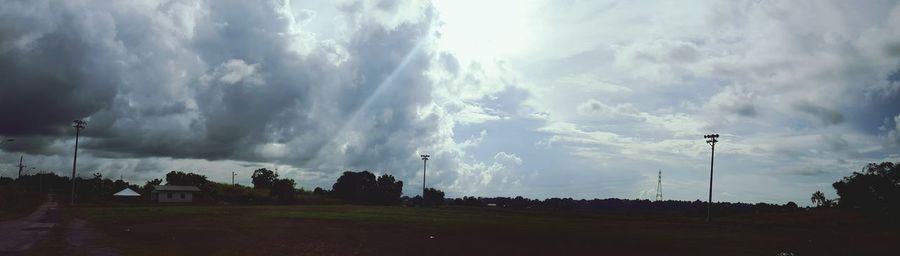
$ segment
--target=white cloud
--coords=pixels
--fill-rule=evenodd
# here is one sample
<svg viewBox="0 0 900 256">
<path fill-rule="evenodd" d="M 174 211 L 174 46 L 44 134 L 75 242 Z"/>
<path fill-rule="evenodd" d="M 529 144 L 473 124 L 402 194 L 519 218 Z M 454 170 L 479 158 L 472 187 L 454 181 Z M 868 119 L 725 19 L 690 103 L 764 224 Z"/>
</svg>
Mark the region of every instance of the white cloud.
<svg viewBox="0 0 900 256">
<path fill-rule="evenodd" d="M 522 165 L 522 159 L 517 156 L 517 155 L 504 152 L 503 153 L 502 151 L 497 153 L 494 157 L 495 162 L 508 165 Z"/>
<path fill-rule="evenodd" d="M 255 74 L 256 70 L 258 64 L 249 65 L 242 60 L 238 59 L 231 59 L 223 63 L 214 69 L 214 76 L 218 77 L 218 81 L 223 82 L 229 84 L 234 84 L 245 79 L 250 77 Z"/>
<path fill-rule="evenodd" d="M 885 125 L 881 126 L 880 130 L 886 133 L 887 140 L 885 142 L 889 147 L 894 148 L 900 148 L 900 114 L 899 114 L 893 118 L 894 119 L 889 121 L 885 119 Z M 891 126 L 891 121 L 894 123 Z"/>
</svg>

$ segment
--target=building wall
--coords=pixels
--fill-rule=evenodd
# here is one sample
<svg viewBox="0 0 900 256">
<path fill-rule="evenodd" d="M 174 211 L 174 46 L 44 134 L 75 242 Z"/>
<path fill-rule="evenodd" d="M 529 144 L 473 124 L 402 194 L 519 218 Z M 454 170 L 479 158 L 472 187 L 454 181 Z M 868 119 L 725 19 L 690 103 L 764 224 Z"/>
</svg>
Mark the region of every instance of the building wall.
<svg viewBox="0 0 900 256">
<path fill-rule="evenodd" d="M 156 195 L 157 202 L 172 202 L 176 203 L 191 202 L 193 201 L 193 192 L 182 192 L 178 191 L 174 192 L 166 191 L 158 191 Z"/>
</svg>

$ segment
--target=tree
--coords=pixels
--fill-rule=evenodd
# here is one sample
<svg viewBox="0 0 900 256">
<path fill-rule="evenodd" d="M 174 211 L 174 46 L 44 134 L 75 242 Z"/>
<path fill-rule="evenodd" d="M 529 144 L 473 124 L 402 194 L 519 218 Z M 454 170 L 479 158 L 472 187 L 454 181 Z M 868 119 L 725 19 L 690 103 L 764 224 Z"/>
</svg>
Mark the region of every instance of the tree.
<svg viewBox="0 0 900 256">
<path fill-rule="evenodd" d="M 395 181 L 395 178 L 393 176 L 384 174 L 377 179 L 377 203 L 384 204 L 394 204 L 399 202 L 400 197 L 402 193 L 403 181 Z"/>
<path fill-rule="evenodd" d="M 295 185 L 295 181 L 291 179 L 276 179 L 273 183 L 270 191 L 270 195 L 277 201 L 282 202 L 290 202 L 294 201 L 296 192 Z"/>
<path fill-rule="evenodd" d="M 833 184 L 839 197 L 839 206 L 843 208 L 858 209 L 870 212 L 887 213 L 900 213 L 900 166 L 890 162 L 884 162 L 880 164 L 871 163 L 866 166 L 862 172 L 854 172 L 850 175 Z"/>
<path fill-rule="evenodd" d="M 269 189 L 273 188 L 274 184 L 278 177 L 278 174 L 272 171 L 265 168 L 261 168 L 254 171 L 251 177 L 254 188 L 259 189 Z"/>
<path fill-rule="evenodd" d="M 480 200 L 478 198 L 474 197 L 464 197 L 463 200 L 463 205 L 470 206 L 482 206 L 482 204 Z"/>
<path fill-rule="evenodd" d="M 393 204 L 398 202 L 402 192 L 402 181 L 395 181 L 394 177 L 389 175 L 383 175 L 376 179 L 375 175 L 368 171 L 356 172 L 347 171 L 342 174 L 333 186 L 331 194 L 339 198 L 352 202 L 358 203 L 381 204 Z"/>
<path fill-rule="evenodd" d="M 150 192 L 154 190 L 153 186 L 158 185 L 159 185 L 163 182 L 162 181 L 161 179 L 154 179 L 152 180 L 148 180 L 142 188 L 143 189 L 141 189 L 143 193 L 149 195 Z"/>
<path fill-rule="evenodd" d="M 785 204 L 785 207 L 789 209 L 794 209 L 798 208 L 798 205 L 792 201 L 789 201 L 789 202 Z"/>
<path fill-rule="evenodd" d="M 206 176 L 192 173 L 189 172 L 187 173 L 179 171 L 171 171 L 166 175 L 166 179 L 167 185 L 181 185 L 203 187 L 209 182 Z"/>
<path fill-rule="evenodd" d="M 425 191 L 425 197 L 426 199 L 425 204 L 427 205 L 431 205 L 438 206 L 443 205 L 444 201 L 444 196 L 445 196 L 444 192 L 433 188 L 427 188 Z"/>
<path fill-rule="evenodd" d="M 827 200 L 824 195 L 821 191 L 817 191 L 812 194 L 812 195 L 811 199 L 812 203 L 816 205 L 818 207 L 829 207 L 830 205 L 830 200 Z"/>
<path fill-rule="evenodd" d="M 375 175 L 367 171 L 359 172 L 353 172 L 347 171 L 340 176 L 332 188 L 332 193 L 339 198 L 352 202 L 363 203 L 367 203 L 373 201 L 372 198 L 373 191 L 376 186 L 376 180 Z"/>
<path fill-rule="evenodd" d="M 328 191 L 323 189 L 320 187 L 316 187 L 313 192 L 313 194 L 318 195 L 327 195 L 328 193 Z"/>
</svg>

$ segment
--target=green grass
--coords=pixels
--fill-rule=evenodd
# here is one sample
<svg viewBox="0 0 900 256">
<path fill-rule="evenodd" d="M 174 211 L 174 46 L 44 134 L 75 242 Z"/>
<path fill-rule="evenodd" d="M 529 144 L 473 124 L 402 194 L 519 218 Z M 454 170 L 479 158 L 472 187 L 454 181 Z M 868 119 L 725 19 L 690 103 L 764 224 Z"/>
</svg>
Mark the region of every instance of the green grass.
<svg viewBox="0 0 900 256">
<path fill-rule="evenodd" d="M 630 254 L 705 255 L 773 255 L 779 252 L 793 252 L 799 255 L 877 255 L 889 248 L 879 241 L 898 240 L 898 234 L 855 215 L 838 212 L 801 212 L 781 214 L 739 216 L 717 219 L 712 223 L 706 223 L 701 218 L 611 215 L 563 211 L 522 211 L 492 208 L 447 207 L 441 208 L 416 208 L 342 205 L 316 206 L 143 206 L 81 206 L 73 208 L 73 215 L 87 220 L 96 228 L 109 235 L 109 244 L 128 255 L 175 254 L 217 254 L 226 255 L 259 254 L 382 254 L 404 251 L 442 255 L 483 254 L 578 254 L 594 255 L 599 251 Z"/>
<path fill-rule="evenodd" d="M 45 201 L 44 196 L 40 193 L 28 191 L 13 185 L 4 185 L 0 187 L 0 221 L 20 218 L 26 216 L 32 212 Z"/>
</svg>

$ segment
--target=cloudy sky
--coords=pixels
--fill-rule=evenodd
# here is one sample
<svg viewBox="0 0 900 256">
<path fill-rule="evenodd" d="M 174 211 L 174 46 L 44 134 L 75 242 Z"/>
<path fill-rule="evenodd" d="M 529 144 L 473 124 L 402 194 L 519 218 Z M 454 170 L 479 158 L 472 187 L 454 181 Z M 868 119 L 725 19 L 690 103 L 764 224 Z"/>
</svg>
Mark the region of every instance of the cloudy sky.
<svg viewBox="0 0 900 256">
<path fill-rule="evenodd" d="M 710 147 L 703 141 L 702 134 L 721 133 L 716 153 L 715 200 L 806 204 L 816 189 L 833 198 L 831 183 L 870 162 L 900 161 L 900 5 L 895 1 L 516 1 L 174 1 L 11 1 L 0 5 L 0 136 L 16 140 L 0 145 L 0 176 L 14 176 L 20 155 L 29 167 L 65 174 L 71 171 L 75 118 L 89 122 L 81 134 L 78 170 L 84 178 L 96 172 L 142 184 L 171 170 L 189 170 L 225 183 L 236 170 L 238 183 L 247 184 L 253 168 L 272 168 L 306 188 L 329 187 L 343 170 L 367 170 L 394 175 L 405 182 L 404 195 L 417 195 L 423 183 L 419 154 L 429 154 L 427 184 L 451 195 L 599 198 L 654 198 L 659 170 L 663 172 L 663 195 L 668 199 L 693 200 L 707 197 Z"/>
</svg>

